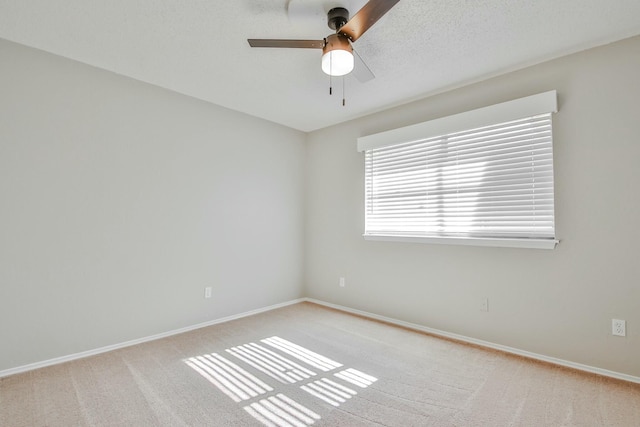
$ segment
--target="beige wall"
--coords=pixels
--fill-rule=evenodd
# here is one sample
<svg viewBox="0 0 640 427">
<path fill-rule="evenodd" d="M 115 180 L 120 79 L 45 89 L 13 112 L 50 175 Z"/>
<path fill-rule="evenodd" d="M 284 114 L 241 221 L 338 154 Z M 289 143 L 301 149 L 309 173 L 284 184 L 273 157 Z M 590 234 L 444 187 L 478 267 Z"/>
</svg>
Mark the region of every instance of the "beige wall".
<svg viewBox="0 0 640 427">
<path fill-rule="evenodd" d="M 535 353 L 640 377 L 640 189 L 640 37 L 635 38 L 579 53 L 309 134 L 307 151 L 306 296 Z M 561 242 L 554 251 L 542 250 L 415 244 L 363 241 L 363 154 L 356 152 L 356 138 L 553 89 L 558 91 L 560 111 L 554 116 L 554 135 L 556 195 L 556 230 Z M 611 318 L 627 320 L 627 338 L 611 336 Z M 479 311 L 482 299 L 489 298 L 489 312 Z M 338 287 L 338 277 L 346 276 L 346 288 Z"/>
<path fill-rule="evenodd" d="M 304 134 L 45 53 L 0 40 L 0 360 L 0 370 L 102 347 L 306 296 L 532 352 L 640 377 L 640 265 L 637 246 L 640 236 L 639 160 L 640 38 L 636 38 L 584 52 L 306 135 Z M 553 89 L 558 89 L 560 112 L 554 117 L 557 233 L 562 242 L 555 251 L 374 242 L 363 241 L 363 157 L 355 151 L 358 137 Z M 627 338 L 610 336 L 612 317 L 627 319 Z M 204 286 L 214 287 L 212 300 L 202 298 Z M 482 299 L 489 298 L 489 313 L 479 311 Z M 347 287 L 338 288 L 338 277 L 346 276 Z"/>
<path fill-rule="evenodd" d="M 301 297 L 305 134 L 0 39 L 0 287 L 0 371 L 147 336 Z M 204 300 L 204 286 L 213 286 L 213 299 Z"/>
</svg>

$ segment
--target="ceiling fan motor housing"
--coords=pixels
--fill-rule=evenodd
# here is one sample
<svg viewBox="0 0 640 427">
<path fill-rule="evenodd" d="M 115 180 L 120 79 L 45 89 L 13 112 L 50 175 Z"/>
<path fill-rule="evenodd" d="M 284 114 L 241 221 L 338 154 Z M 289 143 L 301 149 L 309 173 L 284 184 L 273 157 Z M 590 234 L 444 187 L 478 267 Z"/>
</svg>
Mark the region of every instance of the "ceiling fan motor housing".
<svg viewBox="0 0 640 427">
<path fill-rule="evenodd" d="M 349 20 L 349 13 L 347 9 L 342 7 L 336 7 L 329 10 L 328 15 L 328 27 L 336 31 L 346 24 Z"/>
</svg>

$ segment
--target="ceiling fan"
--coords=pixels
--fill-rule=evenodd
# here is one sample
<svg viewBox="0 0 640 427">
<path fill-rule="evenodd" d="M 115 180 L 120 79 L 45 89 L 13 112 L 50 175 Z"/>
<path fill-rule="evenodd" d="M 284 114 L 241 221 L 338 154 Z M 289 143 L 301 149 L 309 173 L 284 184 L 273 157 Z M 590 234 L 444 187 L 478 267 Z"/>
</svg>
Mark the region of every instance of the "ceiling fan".
<svg viewBox="0 0 640 427">
<path fill-rule="evenodd" d="M 247 39 L 250 47 L 273 48 L 307 48 L 322 49 L 322 71 L 331 76 L 343 76 L 353 72 L 355 63 L 354 52 L 351 43 L 356 41 L 360 37 L 370 28 L 400 0 L 369 0 L 350 20 L 348 10 L 343 7 L 332 8 L 328 13 L 328 26 L 336 32 L 323 39 L 317 40 L 271 39 Z M 373 74 L 355 53 L 359 63 L 360 71 L 357 76 L 362 82 L 373 78 Z"/>
</svg>

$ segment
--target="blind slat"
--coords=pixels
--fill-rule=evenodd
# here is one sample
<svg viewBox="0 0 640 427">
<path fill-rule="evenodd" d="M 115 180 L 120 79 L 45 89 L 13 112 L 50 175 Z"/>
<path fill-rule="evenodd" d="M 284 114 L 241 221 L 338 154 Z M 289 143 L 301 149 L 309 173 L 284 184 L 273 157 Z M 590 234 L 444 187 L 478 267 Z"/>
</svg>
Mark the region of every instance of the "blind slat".
<svg viewBox="0 0 640 427">
<path fill-rule="evenodd" d="M 388 236 L 406 236 L 449 237 L 453 236 L 490 237 L 554 238 L 554 205 L 551 113 L 530 117 L 406 143 L 365 150 L 365 234 Z"/>
</svg>

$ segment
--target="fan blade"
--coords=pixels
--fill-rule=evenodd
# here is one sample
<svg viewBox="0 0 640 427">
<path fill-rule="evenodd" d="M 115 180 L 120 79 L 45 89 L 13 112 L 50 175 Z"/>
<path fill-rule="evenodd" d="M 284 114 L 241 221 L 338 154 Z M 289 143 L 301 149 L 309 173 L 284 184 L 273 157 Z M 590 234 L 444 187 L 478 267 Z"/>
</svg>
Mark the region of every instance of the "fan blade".
<svg viewBox="0 0 640 427">
<path fill-rule="evenodd" d="M 353 43 L 361 36 L 395 5 L 401 0 L 371 0 L 366 4 L 344 25 L 337 32 L 348 36 Z"/>
<path fill-rule="evenodd" d="M 355 63 L 354 65 L 354 69 L 352 72 L 353 76 L 361 83 L 365 83 L 375 78 L 373 73 L 360 56 L 354 48 L 353 50 Z"/>
<path fill-rule="evenodd" d="M 248 39 L 248 42 L 251 47 L 281 48 L 313 48 L 322 49 L 324 46 L 324 40 L 303 40 L 281 39 Z"/>
</svg>

